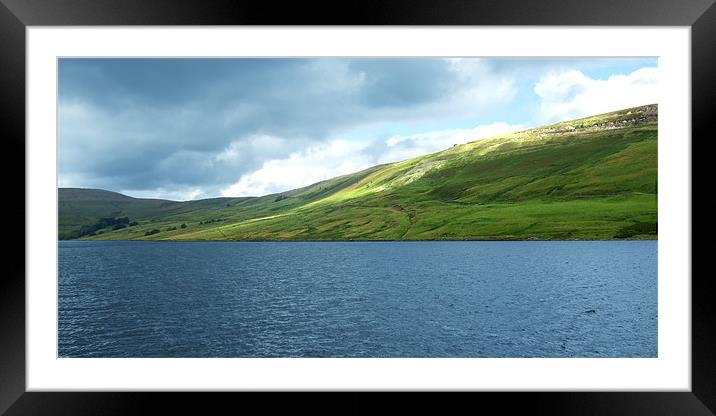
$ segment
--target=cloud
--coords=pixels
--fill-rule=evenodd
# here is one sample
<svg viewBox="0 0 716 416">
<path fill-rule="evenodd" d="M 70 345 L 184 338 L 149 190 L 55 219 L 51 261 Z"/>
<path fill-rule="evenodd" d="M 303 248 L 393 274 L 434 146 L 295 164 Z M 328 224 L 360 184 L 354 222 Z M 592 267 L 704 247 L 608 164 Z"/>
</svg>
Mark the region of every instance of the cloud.
<svg viewBox="0 0 716 416">
<path fill-rule="evenodd" d="M 206 193 L 205 189 L 201 188 L 186 188 L 170 189 L 162 187 L 156 189 L 146 190 L 121 190 L 120 192 L 124 194 L 139 198 L 161 199 L 179 201 L 186 201 L 211 197 L 212 195 Z"/>
<path fill-rule="evenodd" d="M 373 162 L 367 155 L 361 152 L 370 144 L 363 142 L 354 142 L 343 140 L 334 140 L 328 143 L 314 146 L 302 151 L 296 152 L 283 159 L 268 160 L 260 169 L 242 176 L 239 181 L 221 191 L 221 196 L 258 196 L 298 188 L 330 178 L 359 171 L 370 166 Z"/>
<path fill-rule="evenodd" d="M 475 140 L 522 129 L 523 126 L 510 125 L 506 123 L 495 123 L 488 125 L 483 125 L 468 129 L 453 129 L 401 136 L 393 136 L 385 140 L 364 140 L 360 141 L 334 140 L 293 153 L 286 158 L 269 160 L 259 169 L 244 175 L 235 183 L 221 191 L 221 195 L 229 197 L 250 196 L 259 196 L 302 187 L 324 180 L 351 173 L 376 165 L 398 161 L 448 148 L 454 144 L 464 143 Z"/>
<path fill-rule="evenodd" d="M 290 159 L 293 155 L 323 146 L 332 149 L 334 139 L 343 134 L 388 122 L 403 125 L 431 122 L 438 123 L 451 118 L 490 112 L 494 108 L 511 100 L 515 92 L 512 78 L 493 70 L 490 61 L 475 59 L 450 60 L 446 59 L 61 59 L 59 65 L 59 121 L 60 181 L 64 186 L 97 187 L 113 190 L 132 190 L 133 194 L 210 195 L 261 169 L 270 169 L 272 161 Z M 186 189 L 201 189 L 198 193 Z"/>
<path fill-rule="evenodd" d="M 406 159 L 445 149 L 456 144 L 463 144 L 472 141 L 524 129 L 525 127 L 521 125 L 512 125 L 502 122 L 498 122 L 487 125 L 481 125 L 468 129 L 455 129 L 427 132 L 418 134 L 392 137 L 386 141 L 385 151 L 378 159 L 379 163 L 388 163 Z"/>
<path fill-rule="evenodd" d="M 66 187 L 97 187 L 145 197 L 200 198 L 229 194 L 256 194 L 281 191 L 318 178 L 323 179 L 368 165 L 390 162 L 440 150 L 484 135 L 488 136 L 533 123 L 581 116 L 656 100 L 656 68 L 628 72 L 649 64 L 617 59 L 546 60 L 408 58 L 228 59 L 64 59 L 59 60 L 59 107 L 58 111 L 59 183 Z M 596 77 L 620 72 L 604 80 L 589 78 L 579 68 Z M 453 128 L 479 124 L 483 130 Z M 291 178 L 279 178 L 279 172 L 290 172 Z"/>
<path fill-rule="evenodd" d="M 620 74 L 611 76 L 604 80 L 590 78 L 578 70 L 571 70 L 558 73 L 551 73 L 541 77 L 534 87 L 534 92 L 541 98 L 540 113 L 541 120 L 545 122 L 560 121 L 647 104 L 656 103 L 658 99 L 658 71 L 656 67 L 644 67 L 626 75 Z"/>
</svg>

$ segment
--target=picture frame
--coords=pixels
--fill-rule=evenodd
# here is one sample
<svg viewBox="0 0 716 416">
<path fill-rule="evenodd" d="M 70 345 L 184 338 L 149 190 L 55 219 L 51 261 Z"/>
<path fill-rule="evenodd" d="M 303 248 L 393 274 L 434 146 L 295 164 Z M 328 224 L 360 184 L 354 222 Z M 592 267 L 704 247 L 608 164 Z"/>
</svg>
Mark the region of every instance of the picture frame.
<svg viewBox="0 0 716 416">
<path fill-rule="evenodd" d="M 344 24 L 381 25 L 558 25 L 562 26 L 615 25 L 691 26 L 692 35 L 692 136 L 705 136 L 710 119 L 710 97 L 716 90 L 711 68 L 716 61 L 714 46 L 716 27 L 716 7 L 711 0 L 689 2 L 640 0 L 615 2 L 607 5 L 580 1 L 554 0 L 541 2 L 505 1 L 497 5 L 474 2 L 448 1 L 438 4 L 428 1 L 336 4 L 327 8 L 317 3 L 309 4 L 290 3 L 287 7 L 255 2 L 214 2 L 210 9 L 196 1 L 130 1 L 119 4 L 110 0 L 87 2 L 42 0 L 29 2 L 18 0 L 0 0 L 0 83 L 3 92 L 1 104 L 8 155 L 25 154 L 25 32 L 27 26 L 64 25 L 266 25 L 283 24 L 324 25 Z M 716 361 L 713 323 L 714 309 L 710 299 L 711 286 L 707 275 L 692 273 L 692 391 L 684 393 L 665 392 L 581 393 L 508 393 L 525 396 L 522 400 L 507 399 L 503 393 L 482 393 L 480 398 L 497 404 L 504 409 L 537 408 L 552 414 L 712 414 L 716 408 Z M 232 397 L 171 395 L 124 393 L 41 393 L 25 392 L 25 261 L 25 241 L 12 245 L 11 250 L 24 251 L 8 255 L 13 261 L 0 286 L 0 323 L 3 335 L 0 345 L 0 412 L 11 414 L 50 414 L 59 407 L 68 414 L 136 413 L 145 405 L 144 401 L 163 400 L 184 408 L 194 402 L 216 406 Z M 5 163 L 6 176 L 21 170 L 25 172 L 24 157 L 7 157 L 22 166 Z M 9 195 L 25 195 L 25 185 L 16 180 L 10 184 Z M 20 228 L 20 221 L 15 220 L 5 226 Z M 692 244 L 692 255 L 705 248 Z M 24 235 L 24 230 L 13 230 L 12 235 Z"/>
</svg>

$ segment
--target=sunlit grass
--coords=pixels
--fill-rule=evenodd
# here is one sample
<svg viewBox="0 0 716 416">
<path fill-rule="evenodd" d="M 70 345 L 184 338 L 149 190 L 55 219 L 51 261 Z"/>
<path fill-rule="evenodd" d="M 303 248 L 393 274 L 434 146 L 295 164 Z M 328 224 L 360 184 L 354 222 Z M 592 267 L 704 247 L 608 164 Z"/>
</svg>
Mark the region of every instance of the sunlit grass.
<svg viewBox="0 0 716 416">
<path fill-rule="evenodd" d="M 127 216 L 140 224 L 117 230 L 103 230 L 88 239 L 207 240 L 334 240 L 357 239 L 381 240 L 404 239 L 567 239 L 656 238 L 657 206 L 657 128 L 654 107 L 643 107 L 480 140 L 404 161 L 375 167 L 294 190 L 258 198 L 220 198 L 182 203 L 134 199 L 96 191 L 98 195 L 72 193 L 73 197 L 60 198 L 60 237 L 67 236 L 101 217 Z M 144 233 L 155 229 L 160 232 L 150 235 Z"/>
</svg>

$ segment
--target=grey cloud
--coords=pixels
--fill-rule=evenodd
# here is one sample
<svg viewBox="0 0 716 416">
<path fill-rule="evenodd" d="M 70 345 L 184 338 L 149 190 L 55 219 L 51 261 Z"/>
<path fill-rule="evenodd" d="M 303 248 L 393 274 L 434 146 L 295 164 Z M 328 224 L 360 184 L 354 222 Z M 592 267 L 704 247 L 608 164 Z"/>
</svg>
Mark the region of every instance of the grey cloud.
<svg viewBox="0 0 716 416">
<path fill-rule="evenodd" d="M 95 186 L 115 190 L 180 189 L 186 185 L 214 191 L 238 180 L 242 175 L 257 169 L 267 160 L 285 157 L 308 144 L 326 141 L 335 135 L 366 124 L 389 120 L 403 122 L 429 117 L 438 118 L 460 107 L 447 105 L 455 93 L 467 88 L 446 60 L 434 59 L 61 59 L 59 66 L 59 126 L 60 174 L 66 186 Z"/>
</svg>

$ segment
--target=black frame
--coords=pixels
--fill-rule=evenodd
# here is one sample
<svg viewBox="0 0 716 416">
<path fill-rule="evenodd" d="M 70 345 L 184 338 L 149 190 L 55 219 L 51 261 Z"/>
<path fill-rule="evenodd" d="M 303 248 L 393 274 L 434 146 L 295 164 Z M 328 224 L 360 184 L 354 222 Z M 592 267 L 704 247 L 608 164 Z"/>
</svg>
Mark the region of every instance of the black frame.
<svg viewBox="0 0 716 416">
<path fill-rule="evenodd" d="M 25 168 L 25 136 L 25 27 L 44 25 L 273 25 L 280 24 L 325 25 L 345 24 L 378 25 L 614 25 L 691 26 L 692 36 L 692 135 L 708 141 L 712 136 L 710 110 L 712 97 L 716 92 L 716 76 L 711 68 L 716 64 L 716 7 L 713 0 L 614 0 L 609 2 L 576 0 L 504 0 L 497 2 L 466 0 L 384 0 L 364 0 L 360 2 L 286 2 L 218 0 L 204 3 L 194 0 L 0 0 L 0 129 L 5 150 L 2 167 L 6 177 L 18 178 L 17 172 Z M 13 244 L 0 285 L 0 414 L 127 414 L 140 413 L 148 401 L 160 401 L 188 410 L 187 405 L 199 406 L 203 410 L 226 400 L 236 406 L 234 395 L 196 395 L 156 393 L 25 393 L 25 262 L 25 230 L 19 219 L 22 215 L 19 202 L 25 210 L 25 183 L 16 179 L 6 184 L 6 194 L 13 202 L 5 228 L 12 227 Z M 550 414 L 622 414 L 707 415 L 716 412 L 716 347 L 709 274 L 692 273 L 692 392 L 548 393 L 481 393 L 478 399 L 481 409 L 490 401 L 506 410 L 546 411 Z M 694 245 L 692 236 L 692 254 L 711 247 Z M 700 177 L 691 167 L 694 181 Z"/>
</svg>

